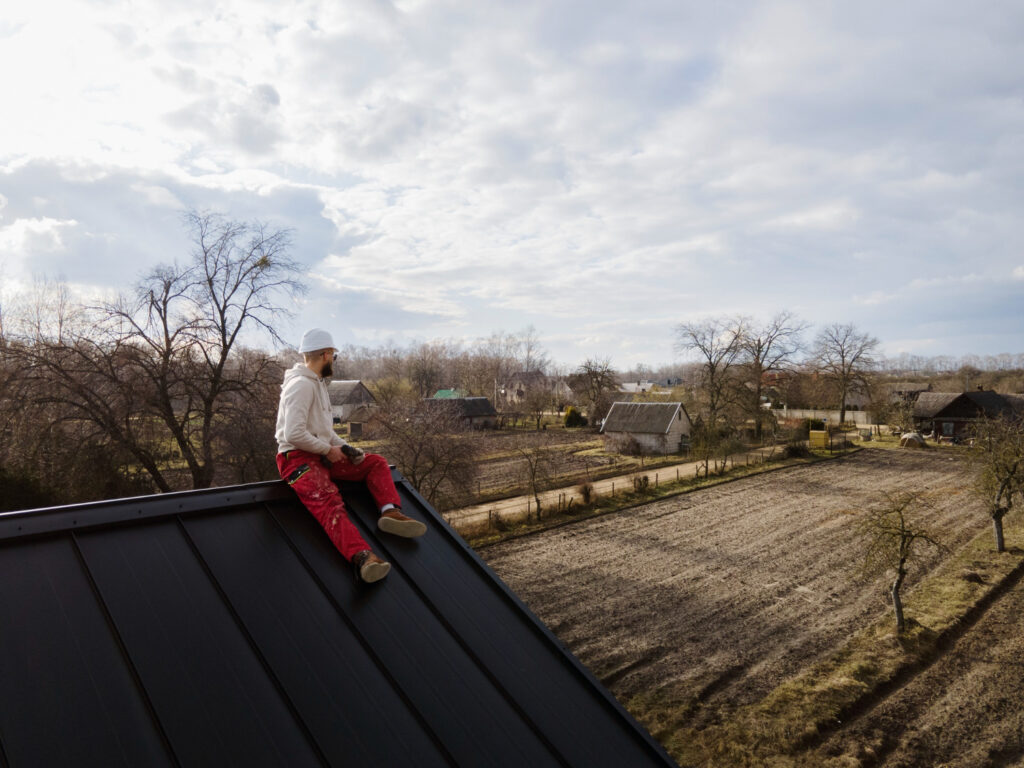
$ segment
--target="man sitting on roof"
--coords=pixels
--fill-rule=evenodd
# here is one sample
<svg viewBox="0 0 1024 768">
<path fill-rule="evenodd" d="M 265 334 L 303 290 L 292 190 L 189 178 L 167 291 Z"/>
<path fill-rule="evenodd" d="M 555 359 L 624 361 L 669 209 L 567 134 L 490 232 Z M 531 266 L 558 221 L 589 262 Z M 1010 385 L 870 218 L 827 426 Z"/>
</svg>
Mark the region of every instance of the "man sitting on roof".
<svg viewBox="0 0 1024 768">
<path fill-rule="evenodd" d="M 365 582 L 374 582 L 386 577 L 391 565 L 375 555 L 349 518 L 335 481 L 364 481 L 380 510 L 378 529 L 403 537 L 418 537 L 426 532 L 426 525 L 402 514 L 399 499 L 387 461 L 380 455 L 366 453 L 335 435 L 326 378 L 332 376 L 332 364 L 336 354 L 331 335 L 323 329 L 311 329 L 303 335 L 299 349 L 305 360 L 285 372 L 280 398 L 276 431 L 278 446 L 277 463 L 281 477 L 286 480 L 326 532 L 340 553 L 353 564 L 358 578 Z"/>
</svg>

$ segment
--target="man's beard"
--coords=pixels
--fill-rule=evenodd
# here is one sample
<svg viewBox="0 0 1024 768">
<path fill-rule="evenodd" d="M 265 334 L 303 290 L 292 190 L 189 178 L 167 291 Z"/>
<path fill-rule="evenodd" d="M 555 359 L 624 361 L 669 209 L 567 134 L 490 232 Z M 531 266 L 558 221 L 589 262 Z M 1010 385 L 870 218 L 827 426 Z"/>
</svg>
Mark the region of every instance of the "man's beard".
<svg viewBox="0 0 1024 768">
<path fill-rule="evenodd" d="M 321 377 L 326 379 L 327 378 L 331 378 L 333 374 L 332 362 L 326 362 L 321 371 Z"/>
</svg>

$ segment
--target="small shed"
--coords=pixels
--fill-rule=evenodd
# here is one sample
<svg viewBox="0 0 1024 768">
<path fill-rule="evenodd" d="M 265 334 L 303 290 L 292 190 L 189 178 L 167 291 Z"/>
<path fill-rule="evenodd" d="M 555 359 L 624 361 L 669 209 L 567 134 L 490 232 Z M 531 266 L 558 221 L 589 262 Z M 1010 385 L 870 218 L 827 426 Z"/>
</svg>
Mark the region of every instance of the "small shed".
<svg viewBox="0 0 1024 768">
<path fill-rule="evenodd" d="M 377 408 L 377 403 L 373 395 L 360 380 L 340 380 L 329 382 L 328 389 L 332 410 L 335 423 L 351 422 L 361 424 L 367 422 L 372 414 L 373 410 Z"/>
<path fill-rule="evenodd" d="M 602 429 L 607 444 L 618 451 L 634 442 L 649 453 L 665 454 L 678 452 L 689 439 L 691 431 L 691 421 L 682 402 L 654 403 L 614 402 L 606 417 Z"/>
</svg>

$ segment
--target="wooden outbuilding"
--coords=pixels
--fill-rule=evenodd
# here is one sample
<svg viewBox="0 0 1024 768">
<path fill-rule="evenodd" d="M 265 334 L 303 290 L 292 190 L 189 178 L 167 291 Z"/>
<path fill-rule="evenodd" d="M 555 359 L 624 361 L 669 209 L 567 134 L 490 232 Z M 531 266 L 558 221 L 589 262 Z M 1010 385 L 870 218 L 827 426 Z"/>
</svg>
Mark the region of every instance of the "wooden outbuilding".
<svg viewBox="0 0 1024 768">
<path fill-rule="evenodd" d="M 679 452 L 689 441 L 692 424 L 682 402 L 654 403 L 614 402 L 602 425 L 602 432 L 609 447 L 620 450 L 636 445 L 647 453 L 664 454 Z"/>
</svg>

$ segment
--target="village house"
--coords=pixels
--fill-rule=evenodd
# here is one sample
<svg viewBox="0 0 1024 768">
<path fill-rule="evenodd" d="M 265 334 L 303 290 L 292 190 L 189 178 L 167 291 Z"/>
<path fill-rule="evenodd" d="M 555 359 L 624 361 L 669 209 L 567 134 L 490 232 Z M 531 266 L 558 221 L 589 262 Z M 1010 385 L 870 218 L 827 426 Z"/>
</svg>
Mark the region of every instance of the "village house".
<svg viewBox="0 0 1024 768">
<path fill-rule="evenodd" d="M 948 439 L 953 441 L 969 436 L 973 424 L 984 418 L 997 418 L 1001 416 L 1016 416 L 1024 419 L 1024 395 L 1001 394 L 991 390 L 977 390 L 961 393 L 920 392 L 914 406 L 914 420 L 916 428 L 923 433 L 933 433 L 936 440 Z"/>
<path fill-rule="evenodd" d="M 542 391 L 549 393 L 556 407 L 561 410 L 565 403 L 571 402 L 573 398 L 573 391 L 561 377 L 549 376 L 538 369 L 533 371 L 523 371 L 512 375 L 500 391 L 506 406 L 514 407 L 522 403 L 531 392 Z"/>
<path fill-rule="evenodd" d="M 359 437 L 362 433 L 362 425 L 370 420 L 373 413 L 378 407 L 376 400 L 370 391 L 358 380 L 329 381 L 328 390 L 334 423 L 343 423 L 348 422 L 350 426 L 350 436 Z"/>
<path fill-rule="evenodd" d="M 480 396 L 476 397 L 461 397 L 431 398 L 424 401 L 429 407 L 448 407 L 455 408 L 462 417 L 467 425 L 474 428 L 496 428 L 498 419 L 498 415 L 488 398 Z"/>
<path fill-rule="evenodd" d="M 619 450 L 635 445 L 645 452 L 655 454 L 665 454 L 678 452 L 690 442 L 691 421 L 682 402 L 653 403 L 614 402 L 607 415 L 601 430 L 610 449 Z"/>
<path fill-rule="evenodd" d="M 654 382 L 645 379 L 641 380 L 620 383 L 619 392 L 630 394 L 638 394 L 647 393 L 657 386 Z"/>
</svg>

